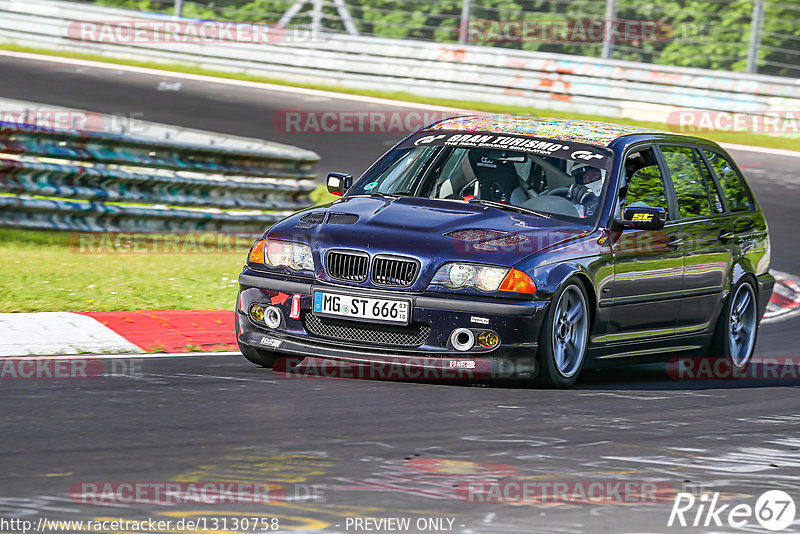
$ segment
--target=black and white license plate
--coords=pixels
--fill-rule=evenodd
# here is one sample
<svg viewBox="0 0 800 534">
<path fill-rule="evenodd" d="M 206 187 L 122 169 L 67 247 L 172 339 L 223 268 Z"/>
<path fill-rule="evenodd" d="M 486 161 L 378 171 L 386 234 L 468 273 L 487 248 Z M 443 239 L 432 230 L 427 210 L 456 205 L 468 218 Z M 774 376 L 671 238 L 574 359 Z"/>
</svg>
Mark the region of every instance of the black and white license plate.
<svg viewBox="0 0 800 534">
<path fill-rule="evenodd" d="M 349 295 L 319 291 L 314 291 L 313 313 L 317 315 L 331 316 L 375 322 L 390 323 L 407 325 L 410 320 L 410 302 L 406 300 L 398 300 Z"/>
</svg>

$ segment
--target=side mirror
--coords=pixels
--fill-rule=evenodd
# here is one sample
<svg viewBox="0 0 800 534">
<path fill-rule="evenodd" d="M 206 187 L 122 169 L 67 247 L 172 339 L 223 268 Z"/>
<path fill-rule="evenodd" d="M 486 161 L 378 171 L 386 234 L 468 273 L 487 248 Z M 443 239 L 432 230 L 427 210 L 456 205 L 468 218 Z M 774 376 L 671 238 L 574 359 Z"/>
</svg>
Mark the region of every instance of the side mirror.
<svg viewBox="0 0 800 534">
<path fill-rule="evenodd" d="M 631 228 L 641 230 L 648 230 L 653 231 L 662 229 L 666 222 L 666 212 L 664 208 L 650 207 L 629 207 L 625 209 L 622 221 L 615 221 L 624 228 Z"/>
<path fill-rule="evenodd" d="M 353 182 L 353 178 L 351 174 L 333 172 L 328 174 L 327 179 L 327 188 L 329 193 L 337 196 L 341 196 L 349 189 Z"/>
</svg>

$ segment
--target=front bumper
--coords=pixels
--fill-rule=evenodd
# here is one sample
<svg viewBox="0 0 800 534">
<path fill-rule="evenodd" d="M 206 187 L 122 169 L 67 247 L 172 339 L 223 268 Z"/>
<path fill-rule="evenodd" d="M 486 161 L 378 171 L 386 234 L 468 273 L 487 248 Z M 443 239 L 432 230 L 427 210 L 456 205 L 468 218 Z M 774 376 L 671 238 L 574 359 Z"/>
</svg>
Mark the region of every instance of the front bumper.
<svg viewBox="0 0 800 534">
<path fill-rule="evenodd" d="M 239 277 L 240 290 L 237 305 L 240 330 L 236 335 L 240 343 L 257 349 L 276 352 L 296 358 L 318 358 L 359 365 L 388 363 L 411 368 L 458 368 L 470 360 L 476 362 L 474 369 L 483 369 L 494 376 L 508 374 L 511 366 L 516 376 L 532 372 L 536 356 L 538 333 L 548 301 L 520 300 L 432 293 L 411 293 L 400 290 L 376 290 L 328 284 L 305 282 L 245 269 Z M 387 334 L 381 326 L 371 323 L 342 319 L 331 322 L 337 327 L 319 331 L 318 320 L 311 312 L 314 290 L 333 290 L 361 296 L 394 299 L 402 298 L 411 300 L 411 324 L 408 328 L 409 333 L 414 328 L 429 332 L 418 337 L 420 344 L 394 343 L 395 337 Z M 491 331 L 498 335 L 501 343 L 489 350 L 476 344 L 470 351 L 457 351 L 447 342 L 456 328 L 467 328 L 474 332 Z M 250 317 L 248 310 L 252 304 L 275 306 L 281 310 L 284 320 L 280 328 L 270 329 Z M 374 328 L 376 333 L 372 339 L 357 341 L 345 334 L 350 326 L 360 329 L 359 335 L 371 335 Z M 297 319 L 289 318 L 294 295 L 300 295 L 300 313 Z M 403 326 L 391 331 L 403 333 Z"/>
</svg>

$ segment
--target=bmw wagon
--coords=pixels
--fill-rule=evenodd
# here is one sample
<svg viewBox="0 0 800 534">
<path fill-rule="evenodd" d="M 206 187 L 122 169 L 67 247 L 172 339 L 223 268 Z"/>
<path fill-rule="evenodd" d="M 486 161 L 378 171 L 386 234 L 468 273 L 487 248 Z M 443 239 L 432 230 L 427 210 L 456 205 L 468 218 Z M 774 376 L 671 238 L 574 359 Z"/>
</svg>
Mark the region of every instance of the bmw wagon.
<svg viewBox="0 0 800 534">
<path fill-rule="evenodd" d="M 741 171 L 728 153 L 712 141 L 648 129 L 597 122 L 508 116 L 470 116 L 442 120 L 410 135 L 381 157 L 358 179 L 343 173 L 329 173 L 326 186 L 339 200 L 300 211 L 272 226 L 255 242 L 239 277 L 235 333 L 243 356 L 255 364 L 271 368 L 280 356 L 364 366 L 389 361 L 409 367 L 472 369 L 513 369 L 514 375 L 550 387 L 572 386 L 582 369 L 662 359 L 673 354 L 725 359 L 735 370 L 746 370 L 754 352 L 758 327 L 773 288 L 767 223 Z"/>
</svg>

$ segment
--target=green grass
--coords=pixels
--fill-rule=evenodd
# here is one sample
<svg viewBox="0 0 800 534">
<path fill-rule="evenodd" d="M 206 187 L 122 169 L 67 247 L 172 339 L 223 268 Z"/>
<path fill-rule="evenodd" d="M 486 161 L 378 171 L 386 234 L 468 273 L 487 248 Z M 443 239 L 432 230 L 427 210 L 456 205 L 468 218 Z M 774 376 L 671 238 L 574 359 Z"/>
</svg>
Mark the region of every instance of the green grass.
<svg viewBox="0 0 800 534">
<path fill-rule="evenodd" d="M 318 184 L 314 190 L 309 194 L 311 201 L 315 204 L 322 204 L 330 202 L 340 198 L 336 196 L 329 193 L 325 184 Z"/>
<path fill-rule="evenodd" d="M 237 279 L 251 242 L 245 237 L 232 244 L 228 239 L 221 242 L 228 249 L 211 253 L 134 253 L 124 246 L 112 252 L 113 242 L 103 234 L 0 228 L 0 255 L 3 259 L 0 275 L 0 312 L 81 311 L 195 309 L 212 310 L 233 309 L 238 287 Z M 310 195 L 315 205 L 337 199 L 321 183 Z M 144 240 L 142 248 L 149 251 L 154 248 L 152 240 Z M 195 240 L 208 239 L 211 234 L 198 234 Z M 182 250 L 193 250 L 182 241 Z M 155 249 L 165 250 L 163 245 Z"/>
<path fill-rule="evenodd" d="M 237 277 L 245 260 L 246 251 L 183 254 L 115 252 L 95 253 L 81 252 L 74 235 L 65 232 L 0 229 L 0 255 L 3 267 L 0 271 L 0 312 L 79 311 L 186 309 L 233 309 L 238 288 Z"/>
<path fill-rule="evenodd" d="M 0 44 L 0 49 L 57 56 L 150 68 L 173 72 L 177 72 L 300 87 L 428 104 L 497 113 L 531 115 L 551 117 L 606 121 L 623 124 L 640 126 L 657 129 L 667 129 L 667 125 L 659 122 L 640 121 L 631 119 L 617 119 L 596 115 L 554 111 L 542 109 L 467 101 L 457 101 L 413 95 L 402 91 L 385 91 L 354 89 L 331 85 L 290 82 L 275 78 L 209 70 L 185 65 L 138 61 L 86 54 L 25 47 L 12 44 Z M 773 136 L 745 133 L 706 132 L 698 135 L 718 142 L 786 149 L 800 151 L 800 144 L 795 136 Z"/>
</svg>

